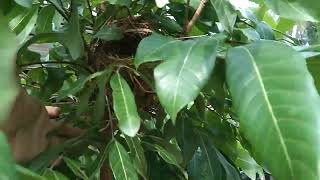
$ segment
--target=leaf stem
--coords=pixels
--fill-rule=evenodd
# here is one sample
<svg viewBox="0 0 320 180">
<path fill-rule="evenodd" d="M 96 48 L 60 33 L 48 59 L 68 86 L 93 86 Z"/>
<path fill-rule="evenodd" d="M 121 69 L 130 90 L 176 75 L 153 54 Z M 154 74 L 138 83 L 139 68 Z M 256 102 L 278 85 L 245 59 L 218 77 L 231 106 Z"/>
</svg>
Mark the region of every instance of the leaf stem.
<svg viewBox="0 0 320 180">
<path fill-rule="evenodd" d="M 92 7 L 90 3 L 90 0 L 86 0 L 88 7 L 88 8 L 90 12 L 90 14 L 92 21 L 93 27 L 95 24 L 95 16 L 94 18 Z"/>
<path fill-rule="evenodd" d="M 58 9 L 60 8 L 56 6 L 51 0 L 47 0 L 48 2 L 54 6 L 57 11 L 62 17 L 68 21 L 69 21 L 69 17 L 64 13 L 66 12 L 64 12 L 60 9 Z"/>
<path fill-rule="evenodd" d="M 202 12 L 202 11 L 204 8 L 207 1 L 208 0 L 201 0 L 199 5 L 194 15 L 188 24 L 186 28 L 186 32 L 184 33 L 188 34 L 191 30 L 196 21 L 198 20 Z"/>
</svg>

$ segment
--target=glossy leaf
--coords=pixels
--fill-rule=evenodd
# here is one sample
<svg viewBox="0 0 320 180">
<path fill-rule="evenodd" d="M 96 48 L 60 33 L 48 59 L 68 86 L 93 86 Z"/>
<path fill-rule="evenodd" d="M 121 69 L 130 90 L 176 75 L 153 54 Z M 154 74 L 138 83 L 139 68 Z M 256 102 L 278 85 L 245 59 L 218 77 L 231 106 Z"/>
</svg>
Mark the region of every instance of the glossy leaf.
<svg viewBox="0 0 320 180">
<path fill-rule="evenodd" d="M 0 179 L 16 179 L 16 172 L 14 164 L 16 164 L 15 163 L 11 155 L 10 148 L 7 142 L 7 139 L 3 132 L 0 132 L 0 154 L 1 152 L 0 161 L 0 169 L 1 167 L 0 175 Z M 1 29 L 1 19 L 0 21 L 0 31 Z"/>
<path fill-rule="evenodd" d="M 319 153 L 320 142 L 318 136 L 318 127 L 320 114 L 318 110 L 319 104 L 319 96 L 313 83 L 313 80 L 307 69 L 305 59 L 297 52 L 288 46 L 278 42 L 266 41 L 261 41 L 250 45 L 233 48 L 227 53 L 227 80 L 233 100 L 233 104 L 240 119 L 240 126 L 242 132 L 251 145 L 252 151 L 255 159 L 269 170 L 276 179 L 319 179 L 319 174 L 318 163 L 320 158 Z"/>
<path fill-rule="evenodd" d="M 78 13 L 77 6 L 74 2 L 72 6 L 71 17 L 69 23 L 66 27 L 67 29 L 65 30 L 64 37 L 64 43 L 65 45 L 68 49 L 72 58 L 75 60 L 76 60 L 84 55 L 84 43 L 81 35 L 80 28 L 80 24 L 79 17 Z"/>
<path fill-rule="evenodd" d="M 168 51 L 172 50 L 172 48 L 175 48 L 174 44 L 181 41 L 175 39 L 171 37 L 163 36 L 155 33 L 150 36 L 142 40 L 139 45 L 137 51 L 134 61 L 135 66 L 138 67 L 142 64 L 144 63 L 157 61 L 166 59 L 168 55 Z"/>
<path fill-rule="evenodd" d="M 115 140 L 114 140 L 110 147 L 109 160 L 112 171 L 114 176 L 116 180 L 138 180 L 138 177 L 133 165 L 127 152 L 121 144 Z"/>
<path fill-rule="evenodd" d="M 154 74 L 156 85 L 156 90 L 162 105 L 173 121 L 174 122 L 179 111 L 189 103 L 195 99 L 200 91 L 206 83 L 214 67 L 216 52 L 218 41 L 215 37 L 206 37 L 198 40 L 192 40 L 181 42 L 176 48 L 172 49 L 172 52 L 166 61 L 155 68 Z"/>
<path fill-rule="evenodd" d="M 47 33 L 52 32 L 53 23 L 53 19 L 55 12 L 55 8 L 51 5 L 44 7 L 40 10 L 39 15 L 37 21 L 36 30 L 35 28 L 36 33 Z"/>
<path fill-rule="evenodd" d="M 282 17 L 299 21 L 309 21 L 318 22 L 320 19 L 320 4 L 312 0 L 297 0 L 293 1 L 283 0 L 267 0 L 266 2 L 269 7 L 276 13 L 280 15 Z"/>
<path fill-rule="evenodd" d="M 16 82 L 14 71 L 15 65 L 15 61 L 14 61 L 16 50 L 17 52 L 17 45 L 15 41 L 15 37 L 13 33 L 11 33 L 8 27 L 8 23 L 6 22 L 4 17 L 0 13 L 0 59 L 2 60 L 0 66 L 0 70 L 2 74 L 2 76 L 0 76 L 0 97 L 1 101 L 0 106 L 0 124 L 1 124 L 7 119 L 12 103 L 13 103 L 18 92 L 18 88 L 16 84 L 13 82 Z"/>
<path fill-rule="evenodd" d="M 233 31 L 233 28 L 236 21 L 237 16 L 236 12 L 228 0 L 210 0 L 210 1 L 214 8 L 221 24 L 224 30 L 230 33 L 231 32 Z"/>
<path fill-rule="evenodd" d="M 22 6 L 27 8 L 31 8 L 32 4 L 32 0 L 14 0 L 16 3 Z"/>
<path fill-rule="evenodd" d="M 129 86 L 125 80 L 126 79 L 123 79 L 119 73 L 117 73 L 111 77 L 110 85 L 111 85 L 112 90 L 113 104 L 113 108 L 117 117 L 119 123 L 119 127 L 122 132 L 127 135 L 131 137 L 134 137 L 137 133 L 140 127 L 140 118 L 137 109 L 135 101 L 134 96 Z"/>
<path fill-rule="evenodd" d="M 145 179 L 147 179 L 147 168 L 148 168 L 146 160 L 144 153 L 143 146 L 142 148 L 141 143 L 138 137 L 131 137 L 125 136 L 125 138 L 130 149 L 130 155 L 132 159 L 133 163 L 133 164 L 137 170 L 138 173 Z"/>
<path fill-rule="evenodd" d="M 262 40 L 263 39 L 270 40 L 274 40 L 275 38 L 272 28 L 267 24 L 263 22 L 260 22 L 256 24 L 256 29 L 259 34 Z"/>
<path fill-rule="evenodd" d="M 12 19 L 9 24 L 10 28 L 17 34 L 17 37 L 16 37 L 19 44 L 23 43 L 27 38 L 35 26 L 37 20 L 38 14 L 38 5 L 34 5 L 30 10 L 25 10 L 21 11 L 22 13 Z M 19 7 L 15 7 L 16 11 L 20 11 Z"/>
</svg>

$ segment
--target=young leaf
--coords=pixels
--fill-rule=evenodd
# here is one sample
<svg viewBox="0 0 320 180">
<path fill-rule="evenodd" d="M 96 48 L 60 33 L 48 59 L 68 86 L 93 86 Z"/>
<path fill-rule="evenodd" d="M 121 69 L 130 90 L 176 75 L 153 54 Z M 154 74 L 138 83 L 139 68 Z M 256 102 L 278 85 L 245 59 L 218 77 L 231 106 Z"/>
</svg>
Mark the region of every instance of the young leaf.
<svg viewBox="0 0 320 180">
<path fill-rule="evenodd" d="M 222 26 L 225 31 L 229 32 L 229 33 L 233 31 L 233 28 L 236 21 L 237 15 L 236 11 L 234 9 L 228 0 L 210 0 L 211 2 L 211 3 L 215 9 L 217 15 Z"/>
<path fill-rule="evenodd" d="M 70 53 L 71 57 L 75 60 L 83 56 L 84 54 L 84 43 L 81 35 L 80 28 L 80 22 L 78 13 L 78 9 L 76 3 L 72 3 L 72 6 L 71 17 L 68 25 L 66 26 L 67 28 L 65 31 L 63 38 L 65 46 L 67 47 Z"/>
<path fill-rule="evenodd" d="M 320 10 L 320 4 L 315 2 L 314 0 L 297 0 L 293 1 L 283 0 L 269 0 L 265 2 L 268 6 L 270 8 L 276 13 L 280 15 L 282 17 L 298 21 L 308 21 L 319 22 L 320 18 L 320 13 L 319 8 Z"/>
<path fill-rule="evenodd" d="M 53 25 L 52 21 L 55 13 L 55 9 L 54 6 L 50 5 L 49 6 L 43 7 L 40 12 L 37 20 L 36 30 L 35 28 L 36 33 L 45 33 L 52 32 L 52 25 Z"/>
<path fill-rule="evenodd" d="M 133 164 L 137 170 L 138 173 L 145 179 L 147 179 L 147 164 L 143 149 L 141 145 L 140 141 L 138 137 L 133 137 L 125 136 L 125 138 L 130 149 L 130 156 L 132 157 L 133 163 Z"/>
<path fill-rule="evenodd" d="M 119 122 L 119 127 L 122 132 L 127 135 L 131 137 L 134 137 L 137 133 L 140 127 L 140 118 L 137 109 L 135 101 L 134 96 L 129 86 L 125 80 L 125 78 L 124 80 L 118 72 L 117 74 L 113 75 L 110 82 L 111 87 L 113 91 L 112 93 L 113 101 L 113 108 Z"/>
<path fill-rule="evenodd" d="M 172 52 L 165 62 L 156 67 L 154 74 L 156 85 L 156 90 L 162 105 L 173 121 L 174 123 L 178 112 L 182 109 L 182 108 L 195 99 L 202 88 L 206 83 L 214 67 L 215 63 L 216 52 L 218 41 L 215 37 L 205 37 L 198 40 L 191 40 L 179 43 L 177 48 L 172 49 Z"/>
<path fill-rule="evenodd" d="M 229 86 L 233 101 L 234 106 L 240 119 L 240 127 L 244 135 L 251 145 L 253 154 L 256 160 L 267 168 L 276 179 L 319 179 L 319 172 L 318 163 L 320 159 L 319 149 L 320 145 L 317 126 L 319 123 L 320 114 L 318 108 L 320 104 L 319 97 L 314 85 L 313 80 L 306 66 L 306 62 L 300 54 L 288 46 L 278 42 L 268 41 L 261 41 L 250 45 L 238 47 L 230 49 L 227 55 L 227 82 Z"/>
<path fill-rule="evenodd" d="M 109 156 L 110 165 L 113 173 L 116 180 L 138 180 L 138 177 L 133 165 L 127 152 L 122 145 L 115 140 L 114 140 L 112 144 L 111 144 Z"/>
<path fill-rule="evenodd" d="M 142 64 L 148 62 L 152 62 L 160 60 L 165 60 L 168 54 L 168 51 L 172 50 L 174 48 L 174 44 L 181 41 L 175 39 L 171 37 L 159 35 L 160 34 L 153 33 L 152 35 L 148 37 L 143 39 L 138 46 L 136 55 L 134 61 L 134 63 L 137 68 Z"/>
</svg>

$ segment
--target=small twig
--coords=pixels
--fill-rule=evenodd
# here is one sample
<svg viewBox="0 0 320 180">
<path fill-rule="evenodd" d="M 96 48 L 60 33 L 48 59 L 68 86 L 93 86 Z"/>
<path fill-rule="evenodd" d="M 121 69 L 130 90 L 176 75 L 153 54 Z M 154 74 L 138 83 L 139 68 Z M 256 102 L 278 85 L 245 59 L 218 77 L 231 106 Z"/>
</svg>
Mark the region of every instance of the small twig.
<svg viewBox="0 0 320 180">
<path fill-rule="evenodd" d="M 61 155 L 55 160 L 54 161 L 49 168 L 50 169 L 52 170 L 54 167 L 61 163 L 61 162 L 63 158 L 63 154 Z"/>
<path fill-rule="evenodd" d="M 105 96 L 107 106 L 109 118 L 110 127 L 112 138 L 113 140 L 114 138 L 114 131 L 113 122 L 112 115 L 111 111 L 110 104 L 108 97 L 109 96 Z"/>
<path fill-rule="evenodd" d="M 138 28 L 134 29 L 128 29 L 123 32 L 126 33 L 137 32 L 140 33 L 138 32 L 145 33 L 152 33 L 153 31 L 149 29 L 145 28 Z"/>
<path fill-rule="evenodd" d="M 58 65 L 65 64 L 72 65 L 80 67 L 83 69 L 84 69 L 90 73 L 92 73 L 92 70 L 87 67 L 73 62 L 65 61 L 46 61 L 48 62 L 44 62 L 28 63 L 19 65 L 19 67 L 25 67 L 35 65 L 39 65 L 44 68 L 45 67 L 42 65 L 46 64 L 60 64 Z"/>
<path fill-rule="evenodd" d="M 86 0 L 86 2 L 87 2 L 90 13 L 90 14 L 92 21 L 93 27 L 95 23 L 95 18 L 93 14 L 93 10 L 90 3 L 90 0 Z"/>
<path fill-rule="evenodd" d="M 66 12 L 64 12 L 58 7 L 50 0 L 47 0 L 48 2 L 54 6 L 57 11 L 62 17 L 68 21 L 69 19 L 69 17 L 64 13 Z"/>
<path fill-rule="evenodd" d="M 208 34 L 204 34 L 206 35 L 191 36 L 186 36 L 175 38 L 179 40 L 191 39 L 203 37 L 208 36 Z"/>
<path fill-rule="evenodd" d="M 144 88 L 138 79 L 134 76 L 133 75 L 133 80 L 137 83 L 141 90 L 147 93 L 152 93 L 153 95 L 154 91 L 151 91 Z"/>
<path fill-rule="evenodd" d="M 200 16 L 203 9 L 204 8 L 207 1 L 208 0 L 201 0 L 199 5 L 195 13 L 192 18 L 188 24 L 186 28 L 186 34 L 188 34 L 191 30 L 196 21 L 198 20 Z"/>
</svg>

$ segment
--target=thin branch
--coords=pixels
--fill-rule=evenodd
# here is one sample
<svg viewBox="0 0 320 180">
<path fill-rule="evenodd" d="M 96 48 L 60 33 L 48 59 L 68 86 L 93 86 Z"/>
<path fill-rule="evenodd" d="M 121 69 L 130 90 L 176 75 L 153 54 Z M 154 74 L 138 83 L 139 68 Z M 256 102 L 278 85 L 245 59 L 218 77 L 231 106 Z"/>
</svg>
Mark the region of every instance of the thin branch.
<svg viewBox="0 0 320 180">
<path fill-rule="evenodd" d="M 44 64 L 60 64 L 58 65 L 64 64 L 73 65 L 78 67 L 82 67 L 80 68 L 84 69 L 90 73 L 92 73 L 92 70 L 87 67 L 83 66 L 83 65 L 72 62 L 66 61 L 49 61 L 45 62 L 41 62 L 29 63 L 19 65 L 19 67 L 24 67 L 36 65 L 39 65 L 43 67 Z"/>
<path fill-rule="evenodd" d="M 56 6 L 57 5 L 50 0 L 47 0 L 48 2 L 54 6 L 57 11 L 62 17 L 68 21 L 69 19 L 69 17 L 64 13 L 66 12 L 63 12 L 60 8 Z"/>
<path fill-rule="evenodd" d="M 86 0 L 86 2 L 87 2 L 91 17 L 93 25 L 94 27 L 95 22 L 95 18 L 93 14 L 93 10 L 91 4 L 90 5 L 90 0 Z"/>
<path fill-rule="evenodd" d="M 187 33 L 187 29 L 189 22 L 189 12 L 190 4 L 190 0 L 187 0 L 187 2 L 185 6 L 185 12 L 184 16 L 185 16 L 184 22 L 185 28 L 184 26 L 184 31 L 183 36 L 186 36 L 187 35 L 186 31 Z"/>
<path fill-rule="evenodd" d="M 186 30 L 186 34 L 188 34 L 191 30 L 196 21 L 198 20 L 202 12 L 203 8 L 204 8 L 207 1 L 208 0 L 201 0 L 199 5 L 194 15 L 188 24 Z"/>
<path fill-rule="evenodd" d="M 107 106 L 109 118 L 110 127 L 112 138 L 113 140 L 114 138 L 114 127 L 113 123 L 112 114 L 110 106 L 110 104 L 108 96 L 105 96 L 105 98 Z"/>
</svg>

